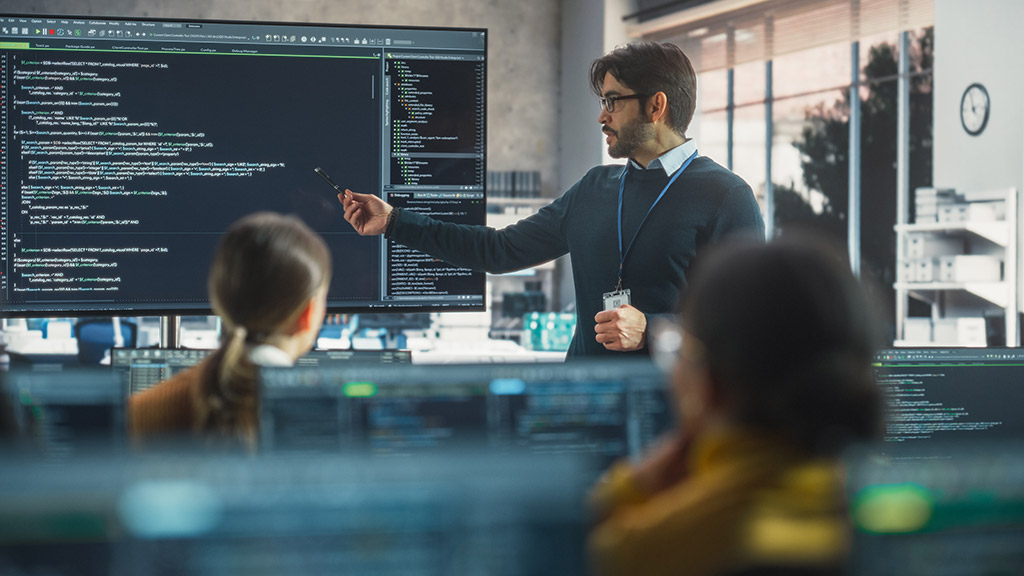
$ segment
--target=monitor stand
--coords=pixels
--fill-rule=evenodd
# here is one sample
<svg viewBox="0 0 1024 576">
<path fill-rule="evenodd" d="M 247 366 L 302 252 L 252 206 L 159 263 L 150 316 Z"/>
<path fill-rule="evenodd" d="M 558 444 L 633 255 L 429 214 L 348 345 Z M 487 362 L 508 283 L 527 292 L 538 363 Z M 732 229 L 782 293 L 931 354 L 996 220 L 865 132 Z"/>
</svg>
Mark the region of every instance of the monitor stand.
<svg viewBox="0 0 1024 576">
<path fill-rule="evenodd" d="M 177 349 L 180 345 L 180 336 L 181 320 L 180 316 L 162 316 L 160 324 L 161 328 L 161 339 L 160 337 L 161 348 L 168 349 Z"/>
</svg>

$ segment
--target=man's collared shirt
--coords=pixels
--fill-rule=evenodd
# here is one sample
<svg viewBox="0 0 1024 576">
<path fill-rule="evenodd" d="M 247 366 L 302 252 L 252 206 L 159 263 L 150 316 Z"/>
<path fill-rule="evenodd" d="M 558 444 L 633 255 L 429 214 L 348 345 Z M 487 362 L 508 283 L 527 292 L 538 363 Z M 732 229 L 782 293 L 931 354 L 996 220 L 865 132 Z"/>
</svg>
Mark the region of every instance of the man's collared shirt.
<svg viewBox="0 0 1024 576">
<path fill-rule="evenodd" d="M 647 170 L 661 169 L 669 176 L 673 175 L 696 150 L 696 144 L 695 140 L 691 138 L 682 144 L 669 150 L 651 162 L 647 168 Z M 634 160 L 629 159 L 633 169 L 645 170 L 642 166 Z"/>
</svg>

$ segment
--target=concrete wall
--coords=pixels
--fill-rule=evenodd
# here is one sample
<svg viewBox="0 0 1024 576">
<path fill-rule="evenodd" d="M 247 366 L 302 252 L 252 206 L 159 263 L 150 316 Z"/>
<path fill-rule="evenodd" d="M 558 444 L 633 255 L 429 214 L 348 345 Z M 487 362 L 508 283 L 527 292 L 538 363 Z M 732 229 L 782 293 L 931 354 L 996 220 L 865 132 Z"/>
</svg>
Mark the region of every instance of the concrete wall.
<svg viewBox="0 0 1024 576">
<path fill-rule="evenodd" d="M 561 170 L 560 188 L 564 191 L 592 167 L 605 161 L 622 162 L 608 157 L 598 119 L 600 111 L 598 101 L 590 87 L 589 72 L 591 63 L 618 45 L 629 42 L 622 17 L 635 11 L 635 0 L 562 0 L 561 53 L 561 110 L 559 121 L 562 137 Z"/>
<path fill-rule="evenodd" d="M 559 193 L 567 189 L 592 167 L 609 160 L 598 120 L 600 110 L 598 102 L 590 87 L 589 72 L 591 63 L 617 45 L 628 41 L 622 16 L 634 12 L 635 0 L 562 0 L 560 103 L 559 125 L 561 138 Z M 555 287 L 558 300 L 562 306 L 574 301 L 574 294 L 569 260 L 567 256 L 559 261 Z"/>
<path fill-rule="evenodd" d="M 935 0 L 934 185 L 964 189 L 1024 188 L 1024 73 L 1018 35 L 1024 20 L 1024 4 L 1018 0 L 986 0 L 982 2 L 966 2 L 962 0 Z M 990 115 L 986 129 L 979 136 L 969 136 L 960 123 L 960 102 L 965 89 L 975 81 L 987 87 L 991 102 Z M 1024 201 L 1022 204 L 1017 221 L 1024 222 Z M 1018 299 L 1024 303 L 1024 289 Z"/>
<path fill-rule="evenodd" d="M 0 0 L 0 13 L 255 20 L 422 26 L 483 27 L 489 30 L 488 107 L 488 170 L 540 170 L 545 196 L 560 195 L 558 99 L 560 87 L 561 7 L 558 0 L 239 0 Z"/>
<path fill-rule="evenodd" d="M 563 0 L 563 8 L 561 58 L 561 95 L 559 125 L 564 138 L 559 189 L 566 190 L 588 169 L 601 162 L 603 139 L 597 119 L 599 112 L 599 104 L 590 89 L 589 80 L 589 67 L 591 62 L 603 53 L 603 34 L 599 32 L 604 26 L 602 10 L 587 10 L 595 2 L 588 0 Z"/>
</svg>

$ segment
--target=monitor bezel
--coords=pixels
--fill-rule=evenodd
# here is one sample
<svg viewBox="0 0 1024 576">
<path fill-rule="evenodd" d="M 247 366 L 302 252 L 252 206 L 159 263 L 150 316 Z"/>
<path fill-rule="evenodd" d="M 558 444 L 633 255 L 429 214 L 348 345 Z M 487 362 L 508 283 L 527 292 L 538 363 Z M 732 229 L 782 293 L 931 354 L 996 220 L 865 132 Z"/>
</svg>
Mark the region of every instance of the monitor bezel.
<svg viewBox="0 0 1024 576">
<path fill-rule="evenodd" d="M 348 28 L 373 30 L 443 31 L 481 33 L 483 41 L 484 71 L 484 85 L 487 86 L 487 72 L 489 56 L 489 29 L 484 27 L 462 27 L 450 26 L 361 24 L 338 22 L 324 22 L 161 17 L 21 13 L 0 13 L 0 18 L 106 20 L 126 22 L 183 23 L 270 26 L 289 26 L 319 28 Z M 8 308 L 8 304 L 0 297 L 0 318 L 16 318 L 139 317 L 144 316 L 173 317 L 215 314 L 207 296 L 207 306 L 164 308 L 158 306 L 143 308 L 127 305 L 96 306 L 82 309 L 51 307 L 26 310 Z M 481 312 L 489 310 L 489 296 L 485 274 L 480 303 L 455 306 L 436 304 L 403 306 L 391 304 L 352 306 L 328 302 L 326 314 L 395 313 Z M 486 147 L 488 132 L 487 112 L 488 106 L 487 89 L 484 93 L 484 113 L 482 137 L 485 146 L 482 161 L 482 170 L 487 173 L 487 151 Z M 482 181 L 484 213 L 486 214 L 487 196 L 487 178 Z M 332 281 L 341 280 L 336 269 L 332 274 Z"/>
</svg>

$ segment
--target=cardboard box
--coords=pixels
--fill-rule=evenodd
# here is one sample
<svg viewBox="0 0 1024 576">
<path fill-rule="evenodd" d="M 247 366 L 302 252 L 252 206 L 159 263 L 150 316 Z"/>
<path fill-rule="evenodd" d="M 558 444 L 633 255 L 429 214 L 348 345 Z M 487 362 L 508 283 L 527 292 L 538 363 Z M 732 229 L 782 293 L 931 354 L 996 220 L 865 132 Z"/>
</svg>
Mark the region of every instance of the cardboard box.
<svg viewBox="0 0 1024 576">
<path fill-rule="evenodd" d="M 926 259 L 919 259 L 915 260 L 914 271 L 914 277 L 913 282 L 922 283 L 935 282 L 938 278 L 938 264 L 936 259 L 928 258 Z"/>
<path fill-rule="evenodd" d="M 904 322 L 904 339 L 916 343 L 927 343 L 932 341 L 932 323 L 930 318 L 924 317 L 907 317 Z"/>
<path fill-rule="evenodd" d="M 897 272 L 897 282 L 915 282 L 915 261 L 909 260 L 905 260 L 900 263 Z"/>
<path fill-rule="evenodd" d="M 938 221 L 946 223 L 955 223 L 964 222 L 968 217 L 968 208 L 966 204 L 949 204 L 940 206 L 938 212 Z"/>
<path fill-rule="evenodd" d="M 955 261 L 956 255 L 949 255 L 947 256 L 940 256 L 938 259 L 938 282 L 956 282 L 955 265 Z"/>
<path fill-rule="evenodd" d="M 983 255 L 957 255 L 952 258 L 951 270 L 952 281 L 959 282 L 998 282 L 1002 280 L 1002 262 L 998 257 Z"/>
<path fill-rule="evenodd" d="M 959 340 L 958 323 L 958 319 L 954 318 L 945 318 L 936 320 L 933 324 L 933 341 L 935 344 L 950 345 L 957 345 Z"/>
<path fill-rule="evenodd" d="M 987 344 L 986 326 L 984 317 L 963 317 L 956 319 L 957 333 L 957 344 L 962 346 L 975 347 L 985 347 Z"/>
<path fill-rule="evenodd" d="M 925 233 L 908 234 L 906 250 L 908 258 L 931 258 L 942 255 L 955 254 L 963 254 L 965 245 L 962 237 Z"/>
<path fill-rule="evenodd" d="M 922 187 L 916 189 L 914 193 L 915 219 L 915 223 L 933 223 L 938 221 L 938 216 L 939 206 L 948 205 L 954 202 L 956 198 L 955 190 L 947 188 Z"/>
<path fill-rule="evenodd" d="M 962 201 L 967 202 L 992 201 L 1005 200 L 1007 196 L 1008 190 L 1004 188 L 996 188 L 998 189 L 976 190 L 967 190 L 958 192 L 954 195 Z"/>
<path fill-rule="evenodd" d="M 967 209 L 966 220 L 973 222 L 999 221 L 1006 219 L 1006 205 L 1005 201 L 998 201 L 994 202 L 974 202 L 967 204 Z"/>
</svg>

